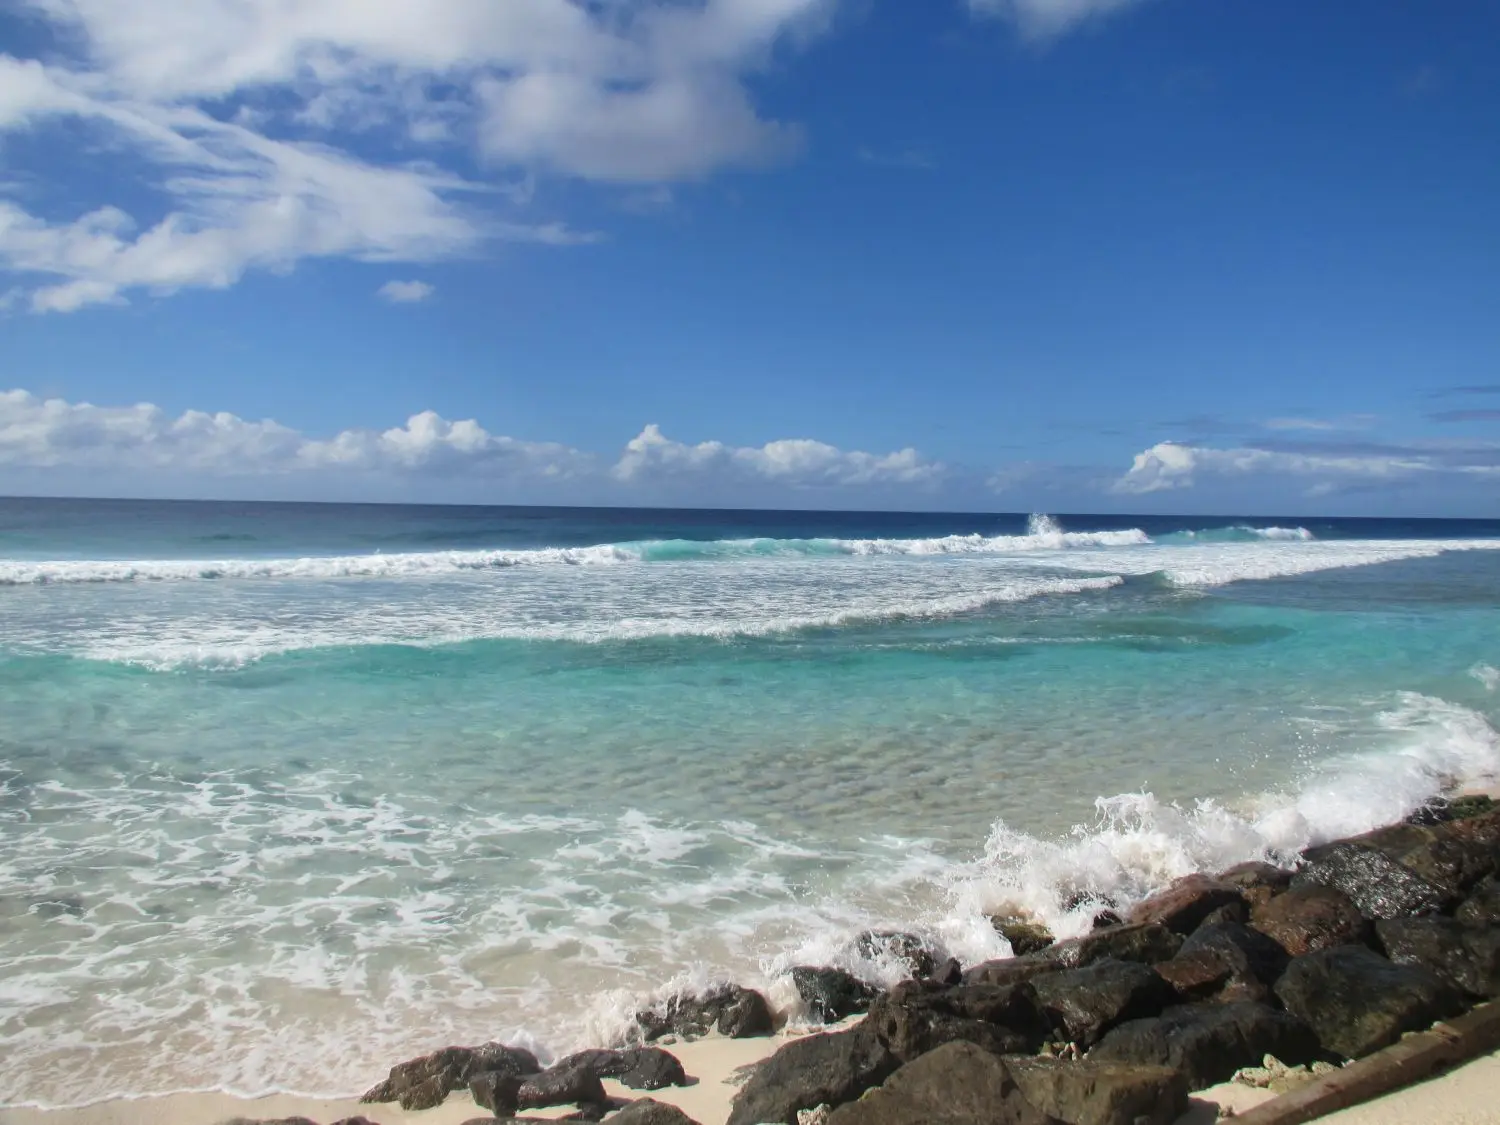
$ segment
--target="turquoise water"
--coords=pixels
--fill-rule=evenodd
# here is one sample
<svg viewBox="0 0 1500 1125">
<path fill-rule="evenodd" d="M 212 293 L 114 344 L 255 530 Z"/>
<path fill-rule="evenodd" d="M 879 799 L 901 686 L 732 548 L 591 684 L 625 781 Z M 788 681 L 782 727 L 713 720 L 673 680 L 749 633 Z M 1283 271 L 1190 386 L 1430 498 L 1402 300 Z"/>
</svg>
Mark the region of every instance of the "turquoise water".
<svg viewBox="0 0 1500 1125">
<path fill-rule="evenodd" d="M 891 967 L 851 961 L 842 945 L 868 925 L 914 928 L 967 961 L 1006 952 L 984 914 L 1011 904 L 1038 911 L 1065 933 L 1092 912 L 1078 893 L 1124 902 L 1189 869 L 1279 853 L 1393 818 L 1445 787 L 1492 782 L 1500 770 L 1500 525 L 1450 521 L 1350 521 L 594 511 L 0 501 L 0 1041 L 11 1064 L 0 1077 L 0 1104 L 74 1104 L 99 1094 L 216 1088 L 332 1094 L 361 1090 L 393 1060 L 444 1043 L 504 1037 L 554 1052 L 609 1038 L 632 1008 L 669 984 L 729 977 L 764 988 L 795 1017 L 782 971 L 801 960 L 837 960 L 877 979 Z"/>
</svg>

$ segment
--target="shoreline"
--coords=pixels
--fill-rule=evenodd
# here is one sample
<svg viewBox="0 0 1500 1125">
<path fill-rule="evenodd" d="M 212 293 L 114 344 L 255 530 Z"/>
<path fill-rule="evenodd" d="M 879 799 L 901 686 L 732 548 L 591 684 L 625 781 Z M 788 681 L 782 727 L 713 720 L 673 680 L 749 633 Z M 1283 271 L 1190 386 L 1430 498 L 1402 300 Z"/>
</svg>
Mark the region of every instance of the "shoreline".
<svg viewBox="0 0 1500 1125">
<path fill-rule="evenodd" d="M 1471 790 L 1388 827 L 1307 850 L 1296 874 L 1251 862 L 1217 875 L 1189 875 L 1131 907 L 1122 919 L 1106 909 L 1091 934 L 1059 941 L 1033 922 L 994 921 L 1017 955 L 977 965 L 937 964 L 938 952 L 901 943 L 920 941 L 908 934 L 861 935 L 913 967 L 908 982 L 883 993 L 838 969 L 810 969 L 794 984 L 804 1006 L 829 1017 L 827 1025 L 772 1028 L 773 1015 L 762 994 L 736 988 L 683 997 L 655 1015 L 639 1015 L 641 1037 L 682 1063 L 675 1082 L 657 1090 L 604 1078 L 603 1088 L 615 1109 L 643 1096 L 676 1107 L 699 1125 L 726 1125 L 748 1069 L 808 1037 L 831 1041 L 857 1031 L 872 1040 L 888 1033 L 862 1025 L 864 1008 L 915 1006 L 973 987 L 1019 987 L 1035 1006 L 1033 979 L 1046 983 L 1113 966 L 1151 981 L 1162 1018 L 1191 1009 L 1224 1011 L 1246 998 L 1281 1008 L 1242 953 L 1215 977 L 1187 956 L 1184 939 L 1218 928 L 1273 942 L 1287 957 L 1280 972 L 1291 976 L 1292 966 L 1352 948 L 1369 963 L 1416 967 L 1431 977 L 1466 982 L 1447 1000 L 1397 1014 L 1378 1040 L 1349 1040 L 1347 1030 L 1295 1006 L 1290 994 L 1282 1016 L 1317 1024 L 1321 1054 L 1355 1058 L 1459 1010 L 1458 995 L 1500 995 L 1500 917 L 1493 902 L 1500 888 L 1500 787 Z M 487 1114 L 464 1087 L 465 1076 L 448 1078 L 427 1109 L 350 1098 L 320 1099 L 284 1094 L 247 1098 L 221 1093 L 188 1093 L 102 1100 L 87 1106 L 62 1109 L 0 1108 L 0 1125 L 210 1125 L 215 1122 L 303 1119 L 324 1123 L 363 1118 L 385 1125 L 463 1125 Z M 1464 1121 L 1499 1120 L 1472 1092 L 1500 1073 L 1500 1052 L 1494 1050 L 1419 1085 Z M 1201 1082 L 1170 1122 L 1195 1125 L 1245 1111 L 1276 1096 L 1270 1091 L 1235 1082 Z M 1478 986 L 1469 965 L 1443 961 L 1458 954 L 1396 948 L 1402 925 L 1486 934 L 1488 965 Z M 1123 1031 L 1143 1009 L 1135 996 L 1102 1021 L 1074 1023 L 1066 994 L 1045 1011 L 1064 1014 L 1047 1039 L 1088 1060 L 1108 1027 Z M 1007 1058 L 1018 1048 L 992 1048 L 970 1019 L 941 1030 L 904 1055 L 891 1040 L 892 1067 L 932 1057 L 938 1043 L 977 1042 Z M 1328 1120 L 1375 1125 L 1402 1120 L 1413 1093 L 1407 1088 L 1330 1116 Z M 592 1103 L 586 1098 L 568 1098 L 561 1105 L 525 1110 L 528 1119 L 561 1119 Z M 1299 888 L 1322 894 L 1314 917 L 1274 912 L 1296 898 Z M 1345 914 L 1333 922 L 1353 928 L 1328 938 L 1330 895 Z M 1228 1079 L 1219 1060 L 1212 1071 L 1187 1063 L 1183 1075 Z M 1056 1071 L 1083 1065 L 1052 1059 L 1051 1049 L 1040 1051 Z M 1441 903 L 1433 896 L 1448 875 L 1455 879 Z M 1237 1066 L 1257 1066 L 1260 1059 L 1246 1055 Z M 694 1035 L 714 1026 L 723 1034 Z M 1455 848 L 1466 857 L 1454 867 Z"/>
</svg>

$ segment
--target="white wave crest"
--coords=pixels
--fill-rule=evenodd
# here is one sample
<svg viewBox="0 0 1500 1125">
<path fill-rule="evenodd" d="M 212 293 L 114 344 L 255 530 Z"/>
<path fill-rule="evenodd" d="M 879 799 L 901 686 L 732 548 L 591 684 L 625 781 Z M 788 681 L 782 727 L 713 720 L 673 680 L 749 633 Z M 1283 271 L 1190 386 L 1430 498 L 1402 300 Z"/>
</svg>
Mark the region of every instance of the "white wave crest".
<svg viewBox="0 0 1500 1125">
<path fill-rule="evenodd" d="M 1493 692 L 1500 688 L 1500 670 L 1490 665 L 1481 663 L 1474 666 L 1470 671 L 1470 675 L 1485 687 L 1489 691 Z"/>
<path fill-rule="evenodd" d="M 1085 933 L 1100 906 L 1126 907 L 1185 874 L 1218 870 L 1252 859 L 1293 866 L 1301 849 L 1398 821 L 1437 795 L 1493 785 L 1500 774 L 1500 736 L 1482 714 L 1434 697 L 1405 692 L 1379 722 L 1390 734 L 1392 748 L 1333 760 L 1313 768 L 1293 791 L 1263 795 L 1233 806 L 1203 798 L 1187 809 L 1142 792 L 1098 799 L 1099 822 L 1063 840 L 1042 840 L 997 823 L 987 841 L 983 858 L 952 875 L 953 908 L 940 927 L 951 936 L 950 945 L 975 957 L 994 956 L 993 936 L 977 923 L 997 910 L 1015 910 L 1041 918 L 1059 937 Z"/>
<path fill-rule="evenodd" d="M 276 655 L 309 649 L 393 645 L 426 648 L 485 640 L 559 641 L 588 644 L 668 638 L 698 638 L 725 640 L 900 621 L 949 617 L 1041 597 L 1064 596 L 1109 590 L 1124 583 L 1119 575 L 1083 578 L 1016 578 L 1001 586 L 943 597 L 913 597 L 890 601 L 867 597 L 836 609 L 797 613 L 747 606 L 737 614 L 707 617 L 682 614 L 524 623 L 477 620 L 429 620 L 404 628 L 375 625 L 357 617 L 340 627 L 221 629 L 210 624 L 169 637 L 128 634 L 92 640 L 80 652 L 85 658 L 132 665 L 155 671 L 173 671 L 184 668 L 237 669 Z"/>
</svg>

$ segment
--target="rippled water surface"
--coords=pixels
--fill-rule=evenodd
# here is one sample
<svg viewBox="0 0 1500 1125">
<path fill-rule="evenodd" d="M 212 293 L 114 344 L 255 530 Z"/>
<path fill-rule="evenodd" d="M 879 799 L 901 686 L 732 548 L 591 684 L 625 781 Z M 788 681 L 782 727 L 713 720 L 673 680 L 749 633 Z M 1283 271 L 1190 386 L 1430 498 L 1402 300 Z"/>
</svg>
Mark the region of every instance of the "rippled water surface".
<svg viewBox="0 0 1500 1125">
<path fill-rule="evenodd" d="M 913 927 L 967 960 L 1005 952 L 984 914 L 1009 903 L 1038 911 L 1066 932 L 1088 909 L 1063 910 L 1079 890 L 1126 900 L 1185 870 L 1277 853 L 1393 818 L 1437 791 L 1500 771 L 1500 526 L 1459 522 L 1303 521 L 582 511 L 0 501 L 0 1045 L 0 1104 L 69 1104 L 110 1093 L 196 1088 L 352 1093 L 398 1058 L 445 1042 L 510 1037 L 553 1051 L 608 1038 L 637 1003 L 670 981 L 733 977 L 787 999 L 782 970 L 798 961 L 840 959 L 847 938 L 866 925 Z"/>
</svg>

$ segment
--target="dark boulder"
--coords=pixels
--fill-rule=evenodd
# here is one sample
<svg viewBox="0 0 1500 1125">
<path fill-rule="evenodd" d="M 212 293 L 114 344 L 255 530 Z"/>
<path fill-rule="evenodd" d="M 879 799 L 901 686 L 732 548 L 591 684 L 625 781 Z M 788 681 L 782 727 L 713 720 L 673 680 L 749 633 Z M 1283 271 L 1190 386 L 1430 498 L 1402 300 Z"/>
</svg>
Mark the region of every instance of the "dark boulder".
<svg viewBox="0 0 1500 1125">
<path fill-rule="evenodd" d="M 1082 1047 L 1092 1046 L 1108 1030 L 1124 1021 L 1155 1016 L 1175 999 L 1173 991 L 1151 967 L 1138 963 L 1106 959 L 1079 969 L 1067 970 L 1037 978 L 1032 984 L 1039 1007 L 1057 1034 Z"/>
<path fill-rule="evenodd" d="M 699 1125 L 693 1119 L 677 1107 L 646 1098 L 634 1101 L 609 1118 L 611 1125 Z"/>
<path fill-rule="evenodd" d="M 1156 923 L 1182 935 L 1189 934 L 1199 926 L 1209 914 L 1223 907 L 1243 904 L 1244 900 L 1239 888 L 1201 874 L 1193 874 L 1177 880 L 1165 890 L 1142 901 L 1129 912 L 1127 921 L 1135 924 Z"/>
<path fill-rule="evenodd" d="M 998 914 L 990 918 L 992 926 L 1009 944 L 1014 956 L 1023 956 L 1046 948 L 1055 942 L 1054 936 L 1046 926 L 1038 922 L 1014 915 Z"/>
<path fill-rule="evenodd" d="M 856 1102 L 833 1110 L 827 1125 L 1047 1125 L 1060 1125 L 1055 1119 L 1042 1112 L 1027 1099 L 1004 1061 L 968 1043 L 950 1043 L 902 1067 L 879 1087 Z"/>
<path fill-rule="evenodd" d="M 875 961 L 894 961 L 903 966 L 909 978 L 922 979 L 931 977 L 937 965 L 937 953 L 915 934 L 892 931 L 865 931 L 856 936 L 851 945 L 852 951 L 860 958 Z"/>
<path fill-rule="evenodd" d="M 534 1055 L 528 1050 L 493 1043 L 475 1047 L 450 1047 L 391 1067 L 388 1078 L 361 1096 L 361 1102 L 372 1103 L 397 1101 L 406 1110 L 426 1109 L 440 1104 L 451 1091 L 465 1087 L 472 1075 L 488 1072 L 521 1076 L 537 1073 L 542 1069 Z"/>
<path fill-rule="evenodd" d="M 1274 989 L 1288 1011 L 1311 1027 L 1326 1051 L 1344 1058 L 1359 1058 L 1396 1041 L 1403 1032 L 1426 1028 L 1438 1019 L 1456 1012 L 1461 1005 L 1456 991 L 1425 969 L 1393 963 L 1365 947 L 1351 945 L 1321 950 L 1293 960 Z M 1278 1055 L 1283 1062 L 1293 1061 Z"/>
<path fill-rule="evenodd" d="M 901 1063 L 908 1062 L 947 1042 L 968 1041 L 996 1054 L 1033 1051 L 1043 1043 L 1047 1028 L 1032 985 L 1024 983 L 1005 986 L 965 985 L 944 989 L 926 988 L 906 983 L 875 1000 L 863 1025 L 869 1028 Z"/>
<path fill-rule="evenodd" d="M 1172 1125 L 1188 1108 L 1189 1087 L 1184 1075 L 1167 1067 L 1100 1062 L 1089 1059 L 1072 1060 L 1011 1056 L 1004 1060 L 1025 1098 L 1041 1111 L 1069 1125 Z"/>
<path fill-rule="evenodd" d="M 1065 966 L 1058 961 L 1050 959 L 1039 953 L 1030 955 L 992 960 L 973 966 L 962 974 L 962 984 L 969 985 L 1007 986 L 1030 980 L 1042 975 L 1061 971 Z"/>
<path fill-rule="evenodd" d="M 556 1069 L 586 1068 L 599 1077 L 616 1079 L 629 1088 L 648 1091 L 687 1084 L 687 1077 L 680 1061 L 669 1052 L 657 1047 L 639 1047 L 614 1050 L 598 1049 L 579 1052 L 560 1060 L 556 1065 Z"/>
<path fill-rule="evenodd" d="M 569 1067 L 555 1066 L 547 1070 L 523 1079 L 517 1091 L 516 1099 L 519 1108 L 527 1109 L 566 1105 L 608 1105 L 608 1099 L 598 1075 L 584 1067 Z"/>
<path fill-rule="evenodd" d="M 1129 1021 L 1110 1031 L 1088 1057 L 1094 1061 L 1164 1066 L 1182 1072 L 1191 1089 L 1201 1089 L 1229 1079 L 1241 1067 L 1258 1066 L 1268 1053 L 1292 1065 L 1313 1061 L 1317 1053 L 1317 1039 L 1304 1023 L 1286 1013 L 1253 1003 L 1174 1006 L 1155 1018 Z"/>
<path fill-rule="evenodd" d="M 643 1037 L 648 1043 L 670 1033 L 690 1039 L 706 1035 L 711 1029 L 729 1038 L 743 1038 L 770 1034 L 773 1029 L 773 1017 L 765 997 L 758 992 L 727 983 L 700 995 L 677 995 L 668 1000 L 663 1009 L 638 1012 L 635 1018 Z"/>
<path fill-rule="evenodd" d="M 1238 887 L 1248 910 L 1253 910 L 1264 905 L 1287 890 L 1295 873 L 1272 865 L 1260 862 L 1251 862 L 1238 865 L 1223 872 L 1217 877 L 1218 881 Z"/>
<path fill-rule="evenodd" d="M 472 1098 L 477 1105 L 490 1110 L 497 1117 L 513 1116 L 518 1108 L 519 1090 L 524 1079 L 519 1076 L 495 1072 L 484 1072 L 470 1077 L 468 1085 Z"/>
<path fill-rule="evenodd" d="M 1380 850 L 1352 843 L 1340 842 L 1317 849 L 1293 881 L 1293 888 L 1311 885 L 1322 885 L 1343 892 L 1366 918 L 1390 919 L 1438 912 L 1452 896 Z"/>
<path fill-rule="evenodd" d="M 1250 905 L 1244 898 L 1237 901 L 1217 908 L 1206 915 L 1198 929 L 1208 926 L 1229 923 L 1244 925 L 1249 921 Z"/>
<path fill-rule="evenodd" d="M 1490 877 L 1477 884 L 1466 899 L 1454 912 L 1455 919 L 1465 925 L 1473 927 L 1500 927 L 1500 878 Z"/>
<path fill-rule="evenodd" d="M 1500 931 L 1467 927 L 1450 918 L 1433 917 L 1381 921 L 1376 923 L 1376 935 L 1388 958 L 1394 963 L 1425 969 L 1462 992 L 1478 997 L 1500 996 Z"/>
<path fill-rule="evenodd" d="M 1492 813 L 1432 826 L 1400 824 L 1385 827 L 1341 843 L 1376 849 L 1443 892 L 1450 901 L 1457 901 L 1478 881 L 1496 871 L 1500 841 L 1500 818 Z M 1315 859 L 1324 849 L 1310 849 L 1306 856 Z"/>
<path fill-rule="evenodd" d="M 932 983 L 943 986 L 951 986 L 962 983 L 963 977 L 962 967 L 959 960 L 949 957 L 936 967 L 928 980 Z"/>
<path fill-rule="evenodd" d="M 836 968 L 793 967 L 790 974 L 793 984 L 812 1017 L 822 1023 L 834 1023 L 854 1014 L 867 1010 L 872 1000 L 879 994 L 877 990 L 849 973 Z"/>
<path fill-rule="evenodd" d="M 1176 955 L 1182 943 L 1182 938 L 1167 927 L 1158 923 L 1138 923 L 1110 927 L 1079 937 L 1061 941 L 1034 955 L 1067 968 L 1080 968 L 1106 958 L 1150 964 L 1166 960 Z"/>
<path fill-rule="evenodd" d="M 823 1105 L 837 1106 L 856 1099 L 865 1091 L 885 1080 L 901 1064 L 869 1026 L 869 1020 L 847 1031 L 812 1035 L 791 1041 L 756 1066 L 734 1099 L 727 1125 L 797 1124 L 797 1112 Z"/>
<path fill-rule="evenodd" d="M 1176 957 L 1155 966 L 1155 971 L 1183 998 L 1191 1000 L 1213 1000 L 1221 1002 L 1262 1001 L 1270 996 L 1270 987 L 1284 970 L 1289 958 L 1282 946 L 1263 934 L 1231 920 L 1204 924 L 1187 939 Z"/>
<path fill-rule="evenodd" d="M 1417 825 L 1438 825 L 1471 818 L 1494 810 L 1498 806 L 1493 799 L 1485 795 L 1474 794 L 1450 798 L 1434 798 L 1406 818 L 1406 823 Z"/>
<path fill-rule="evenodd" d="M 1293 956 L 1299 956 L 1321 949 L 1369 940 L 1370 924 L 1344 892 L 1316 883 L 1292 888 L 1252 911 L 1251 926 L 1274 940 Z"/>
</svg>

